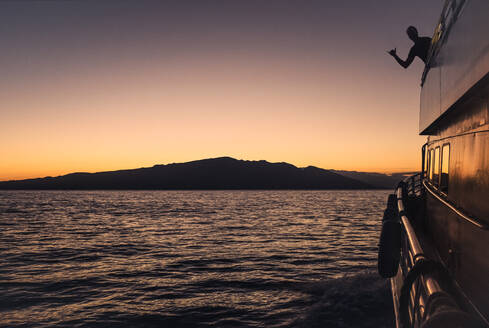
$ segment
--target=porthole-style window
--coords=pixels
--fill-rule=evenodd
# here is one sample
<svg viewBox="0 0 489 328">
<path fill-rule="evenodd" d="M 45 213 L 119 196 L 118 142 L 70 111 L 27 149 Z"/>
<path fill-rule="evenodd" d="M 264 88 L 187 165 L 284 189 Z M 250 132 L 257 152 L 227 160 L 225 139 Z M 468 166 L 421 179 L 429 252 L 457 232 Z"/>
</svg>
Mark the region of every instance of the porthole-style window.
<svg viewBox="0 0 489 328">
<path fill-rule="evenodd" d="M 445 144 L 442 148 L 441 172 L 440 185 L 440 190 L 446 193 L 448 192 L 449 178 L 449 170 L 450 150 L 450 146 L 449 144 Z"/>
</svg>

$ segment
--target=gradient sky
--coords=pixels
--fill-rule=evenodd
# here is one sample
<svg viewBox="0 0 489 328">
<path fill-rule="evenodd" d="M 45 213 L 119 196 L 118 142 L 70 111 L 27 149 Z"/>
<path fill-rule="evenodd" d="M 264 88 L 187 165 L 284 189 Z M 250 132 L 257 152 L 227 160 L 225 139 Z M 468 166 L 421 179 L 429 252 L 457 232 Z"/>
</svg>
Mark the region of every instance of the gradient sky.
<svg viewBox="0 0 489 328">
<path fill-rule="evenodd" d="M 367 0 L 349 1 L 289 0 L 102 1 L 68 1 L 0 1 L 0 68 L 0 180 L 58 175 L 78 171 L 90 172 L 147 166 L 222 156 L 253 160 L 284 161 L 300 166 L 313 165 L 324 168 L 388 172 L 419 169 L 420 147 L 426 138 L 418 136 L 419 87 L 423 64 L 418 58 L 408 70 L 402 69 L 385 51 L 395 47 L 404 59 L 412 43 L 404 33 L 408 25 L 416 25 L 422 36 L 431 36 L 443 5 L 443 0 Z"/>
</svg>

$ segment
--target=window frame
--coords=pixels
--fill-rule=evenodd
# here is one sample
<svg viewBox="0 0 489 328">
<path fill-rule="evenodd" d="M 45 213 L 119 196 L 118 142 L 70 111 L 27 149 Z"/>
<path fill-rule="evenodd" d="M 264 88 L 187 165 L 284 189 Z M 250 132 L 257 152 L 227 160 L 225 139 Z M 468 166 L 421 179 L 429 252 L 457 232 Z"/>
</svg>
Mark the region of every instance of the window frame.
<svg viewBox="0 0 489 328">
<path fill-rule="evenodd" d="M 438 188 L 440 184 L 440 168 L 441 170 L 440 161 L 440 155 L 441 151 L 440 146 L 438 146 L 434 148 L 434 155 L 433 172 L 433 176 L 432 183 Z M 436 170 L 437 172 L 434 171 Z M 438 159 L 438 163 L 437 161 Z"/>
<path fill-rule="evenodd" d="M 433 158 L 432 177 L 431 182 L 437 189 L 440 185 L 440 146 L 436 146 L 433 150 Z"/>
<path fill-rule="evenodd" d="M 448 192 L 450 177 L 450 165 L 451 147 L 450 143 L 445 143 L 441 146 L 440 161 L 440 182 L 439 187 L 440 191 L 447 195 Z M 445 159 L 444 157 L 445 151 L 443 150 L 448 149 L 448 154 L 447 163 L 448 161 L 447 168 L 447 173 L 446 184 L 447 185 L 443 184 L 443 178 L 442 178 Z"/>
<path fill-rule="evenodd" d="M 429 172 L 428 170 L 429 175 L 428 178 L 430 182 L 433 182 L 433 176 L 434 158 L 434 148 L 431 148 L 429 154 L 430 159 L 429 168 Z"/>
<path fill-rule="evenodd" d="M 422 177 L 425 178 L 428 176 L 428 172 L 429 154 L 429 150 L 427 146 L 425 146 L 427 145 L 423 146 L 423 153 L 422 172 Z"/>
</svg>

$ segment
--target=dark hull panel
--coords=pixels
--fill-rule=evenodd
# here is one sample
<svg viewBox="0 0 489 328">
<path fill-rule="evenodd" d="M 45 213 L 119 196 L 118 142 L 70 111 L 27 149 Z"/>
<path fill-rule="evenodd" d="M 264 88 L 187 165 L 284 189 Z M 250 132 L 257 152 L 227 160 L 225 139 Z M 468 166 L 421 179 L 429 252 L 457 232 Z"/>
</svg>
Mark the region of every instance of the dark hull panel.
<svg viewBox="0 0 489 328">
<path fill-rule="evenodd" d="M 429 233 L 439 254 L 441 260 L 460 287 L 461 291 L 472 305 L 473 309 L 467 309 L 473 312 L 480 312 L 485 318 L 489 318 L 489 298 L 487 292 L 489 289 L 489 257 L 486 255 L 489 248 L 489 231 L 481 229 L 464 220 L 457 214 L 428 193 L 426 196 L 427 220 Z"/>
</svg>

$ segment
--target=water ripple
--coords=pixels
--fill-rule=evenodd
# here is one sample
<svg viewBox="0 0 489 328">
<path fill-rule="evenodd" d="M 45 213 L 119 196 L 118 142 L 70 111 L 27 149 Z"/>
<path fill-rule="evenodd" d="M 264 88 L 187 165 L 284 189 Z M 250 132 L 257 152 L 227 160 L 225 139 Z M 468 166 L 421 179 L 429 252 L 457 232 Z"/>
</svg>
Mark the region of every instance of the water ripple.
<svg viewBox="0 0 489 328">
<path fill-rule="evenodd" d="M 70 191 L 0 191 L 0 326 L 13 327 L 321 327 L 392 327 L 392 307 L 386 282 L 378 278 L 375 272 L 377 244 L 381 217 L 387 195 L 385 191 Z"/>
</svg>

